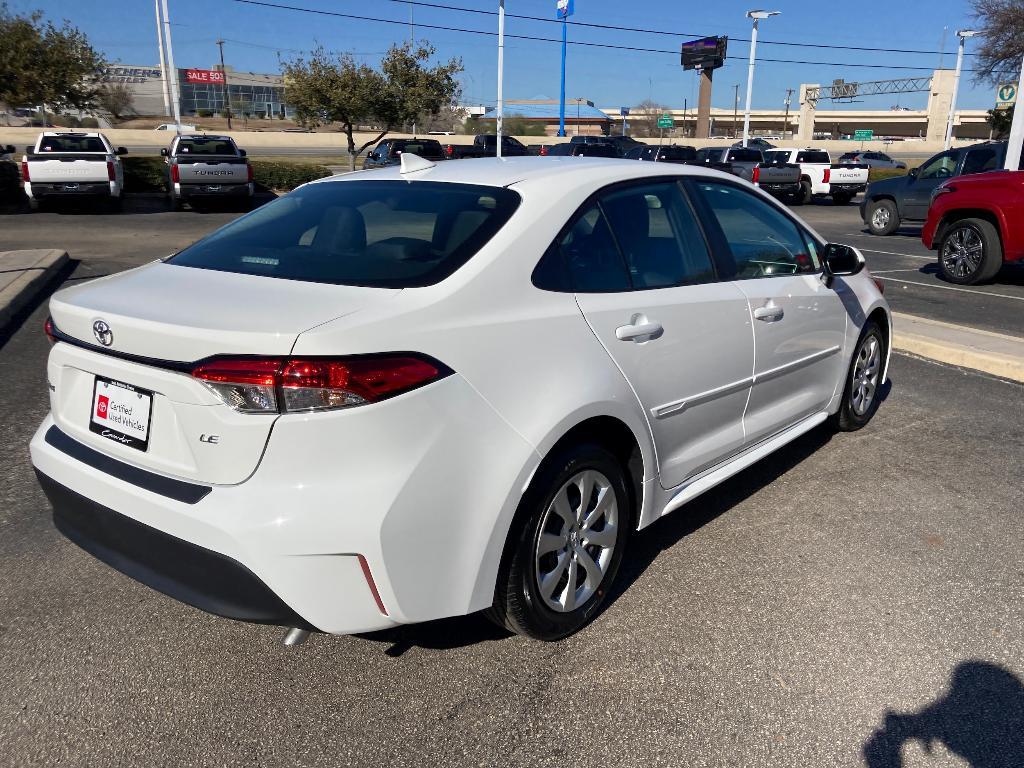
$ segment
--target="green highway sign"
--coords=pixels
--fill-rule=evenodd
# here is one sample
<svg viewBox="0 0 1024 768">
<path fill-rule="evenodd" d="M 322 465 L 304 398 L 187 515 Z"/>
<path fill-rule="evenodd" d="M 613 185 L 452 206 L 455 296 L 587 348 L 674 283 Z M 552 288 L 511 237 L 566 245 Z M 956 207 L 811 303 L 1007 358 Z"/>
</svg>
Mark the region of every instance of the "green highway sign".
<svg viewBox="0 0 1024 768">
<path fill-rule="evenodd" d="M 874 133 L 872 129 L 859 129 L 855 131 L 854 136 L 854 140 L 859 141 L 868 141 L 873 139 Z"/>
<path fill-rule="evenodd" d="M 658 128 L 674 128 L 674 120 L 671 114 L 665 113 L 661 115 L 658 121 Z"/>
<path fill-rule="evenodd" d="M 996 109 L 1005 109 L 1014 105 L 1017 98 L 1017 84 L 1013 83 L 1005 83 L 1000 85 L 997 91 Z"/>
</svg>

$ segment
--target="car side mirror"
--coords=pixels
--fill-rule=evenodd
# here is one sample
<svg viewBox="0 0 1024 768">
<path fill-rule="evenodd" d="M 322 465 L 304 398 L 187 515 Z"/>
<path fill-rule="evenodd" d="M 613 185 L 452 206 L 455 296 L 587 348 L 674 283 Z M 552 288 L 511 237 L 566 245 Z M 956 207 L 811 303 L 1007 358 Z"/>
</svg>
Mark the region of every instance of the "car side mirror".
<svg viewBox="0 0 1024 768">
<path fill-rule="evenodd" d="M 915 167 L 915 168 L 910 169 L 908 173 L 908 176 L 912 178 L 917 178 L 919 173 L 919 167 Z"/>
<path fill-rule="evenodd" d="M 240 157 L 246 157 L 247 155 L 246 150 L 242 149 L 239 149 L 238 152 Z"/>
<path fill-rule="evenodd" d="M 861 272 L 866 264 L 866 259 L 860 251 L 853 247 L 835 243 L 831 243 L 826 246 L 823 256 L 826 275 L 830 286 L 832 277 L 839 276 L 852 276 Z"/>
<path fill-rule="evenodd" d="M 129 152 L 128 151 L 126 147 L 121 146 L 116 149 L 116 154 L 120 156 L 121 155 L 125 155 Z"/>
<path fill-rule="evenodd" d="M 160 149 L 160 155 L 164 157 L 168 157 L 169 156 L 169 152 L 168 148 L 165 147 Z"/>
</svg>

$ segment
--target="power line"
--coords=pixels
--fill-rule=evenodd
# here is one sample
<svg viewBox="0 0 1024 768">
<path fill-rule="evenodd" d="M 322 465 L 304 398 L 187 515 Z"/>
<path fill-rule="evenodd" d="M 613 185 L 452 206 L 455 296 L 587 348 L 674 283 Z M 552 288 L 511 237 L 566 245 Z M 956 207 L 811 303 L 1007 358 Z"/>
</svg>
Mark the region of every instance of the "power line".
<svg viewBox="0 0 1024 768">
<path fill-rule="evenodd" d="M 831 44 L 820 44 L 786 41 L 759 40 L 760 44 L 814 48 L 874 52 L 882 52 L 908 54 L 933 55 L 942 53 L 941 51 L 898 49 L 858 46 L 847 46 Z M 715 36 L 703 34 L 618 26 L 569 20 L 571 26 L 659 35 L 697 39 Z M 442 10 L 446 10 L 494 16 L 494 11 L 428 2 L 424 0 L 387 0 L 388 2 L 422 6 Z M 506 18 L 513 18 L 550 23 L 562 24 L 562 20 L 544 17 L 516 14 L 506 12 Z M 730 37 L 731 40 L 742 42 L 752 42 L 749 38 Z M 965 55 L 977 55 L 966 52 Z"/>
<path fill-rule="evenodd" d="M 237 3 L 306 13 L 325 16 L 406 26 L 407 22 L 403 21 L 295 6 L 261 0 L 230 0 Z M 776 63 L 853 68 L 868 68 L 892 70 L 934 71 L 932 67 L 836 62 L 830 62 L 759 58 L 758 63 Z M 569 40 L 570 45 L 636 52 L 666 54 L 678 56 L 680 51 L 573 40 Z M 490 31 L 423 23 L 419 22 L 416 26 L 429 29 L 494 37 L 498 33 Z M 523 40 L 562 44 L 560 39 L 511 34 L 506 32 L 504 37 Z M 732 60 L 747 60 L 744 56 L 728 56 Z M 965 69 L 961 71 L 970 72 L 975 70 Z"/>
</svg>

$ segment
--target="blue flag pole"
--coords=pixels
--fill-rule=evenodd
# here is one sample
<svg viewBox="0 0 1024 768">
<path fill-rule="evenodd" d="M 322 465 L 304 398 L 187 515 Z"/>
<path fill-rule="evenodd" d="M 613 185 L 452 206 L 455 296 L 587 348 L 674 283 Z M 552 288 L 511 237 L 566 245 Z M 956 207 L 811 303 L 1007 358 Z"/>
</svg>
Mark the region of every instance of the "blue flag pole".
<svg viewBox="0 0 1024 768">
<path fill-rule="evenodd" d="M 565 82 L 566 60 L 567 36 L 567 16 L 563 16 L 561 59 L 561 74 L 560 97 L 560 118 L 558 136 L 563 138 L 566 134 L 565 129 Z"/>
</svg>

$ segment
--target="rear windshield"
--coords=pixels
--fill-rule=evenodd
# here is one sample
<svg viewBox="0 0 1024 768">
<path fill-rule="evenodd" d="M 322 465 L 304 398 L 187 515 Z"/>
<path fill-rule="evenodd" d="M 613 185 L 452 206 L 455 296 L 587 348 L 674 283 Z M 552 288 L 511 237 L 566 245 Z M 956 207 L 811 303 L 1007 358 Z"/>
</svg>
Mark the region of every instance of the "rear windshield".
<svg viewBox="0 0 1024 768">
<path fill-rule="evenodd" d="M 89 152 L 106 153 L 107 151 L 99 137 L 71 136 L 60 136 L 58 137 L 44 137 L 40 144 L 40 152 L 60 152 L 83 153 Z"/>
<path fill-rule="evenodd" d="M 774 151 L 766 151 L 764 155 L 766 162 L 773 163 L 787 163 L 791 153 L 788 151 L 780 151 L 776 150 Z"/>
<path fill-rule="evenodd" d="M 232 155 L 236 154 L 236 150 L 232 142 L 221 139 L 181 139 L 178 144 L 176 153 L 191 154 L 216 155 Z"/>
<path fill-rule="evenodd" d="M 728 161 L 745 162 L 762 162 L 762 154 L 760 150 L 752 149 L 730 149 L 728 156 Z"/>
<path fill-rule="evenodd" d="M 375 181 L 311 183 L 235 221 L 167 260 L 172 264 L 251 275 L 342 285 L 399 288 L 431 285 L 452 274 L 469 259 L 505 224 L 521 202 L 518 194 L 504 188 L 433 182 Z"/>
<path fill-rule="evenodd" d="M 808 151 L 800 151 L 797 156 L 797 163 L 820 164 L 830 164 L 831 160 L 829 154 L 824 151 Z"/>
<path fill-rule="evenodd" d="M 840 162 L 845 161 L 855 161 L 860 156 L 859 153 L 846 153 L 840 157 Z"/>
<path fill-rule="evenodd" d="M 407 152 L 425 157 L 437 157 L 443 155 L 443 151 L 440 143 L 436 140 L 424 140 L 422 141 L 406 141 L 394 142 L 392 152 L 396 155 L 403 152 Z"/>
</svg>

